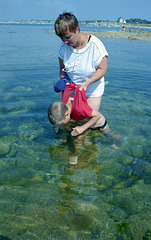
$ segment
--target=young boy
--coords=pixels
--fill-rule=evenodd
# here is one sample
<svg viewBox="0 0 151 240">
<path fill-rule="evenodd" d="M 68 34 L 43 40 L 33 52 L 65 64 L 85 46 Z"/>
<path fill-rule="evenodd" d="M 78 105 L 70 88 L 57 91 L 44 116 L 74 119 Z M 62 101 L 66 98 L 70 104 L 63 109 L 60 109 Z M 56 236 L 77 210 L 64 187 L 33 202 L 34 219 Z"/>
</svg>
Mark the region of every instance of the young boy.
<svg viewBox="0 0 151 240">
<path fill-rule="evenodd" d="M 62 94 L 62 102 L 55 102 L 50 105 L 48 109 L 48 116 L 49 120 L 53 125 L 57 125 L 57 128 L 67 123 L 72 119 L 78 121 L 80 121 L 85 120 L 84 124 L 80 126 L 77 126 L 73 128 L 71 134 L 72 136 L 76 136 L 82 133 L 89 128 L 96 129 L 100 130 L 102 134 L 106 135 L 110 135 L 110 130 L 108 125 L 103 115 L 89 106 L 86 99 L 85 91 L 83 88 L 80 92 L 80 86 L 75 84 L 66 84 L 65 89 Z M 75 89 L 75 94 L 73 99 L 71 95 Z"/>
</svg>

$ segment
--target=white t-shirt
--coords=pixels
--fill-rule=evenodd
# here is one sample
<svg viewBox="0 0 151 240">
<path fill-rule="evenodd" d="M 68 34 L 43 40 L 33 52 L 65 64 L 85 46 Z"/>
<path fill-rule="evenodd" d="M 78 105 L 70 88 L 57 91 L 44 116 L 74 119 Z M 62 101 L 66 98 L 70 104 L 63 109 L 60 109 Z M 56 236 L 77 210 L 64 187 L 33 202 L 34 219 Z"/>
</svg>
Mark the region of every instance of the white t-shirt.
<svg viewBox="0 0 151 240">
<path fill-rule="evenodd" d="M 60 47 L 59 45 L 58 55 L 63 61 L 67 74 L 72 81 L 76 84 L 82 85 L 82 83 L 86 81 L 95 73 L 98 66 L 103 58 L 103 57 L 108 56 L 108 54 L 102 42 L 96 37 L 92 35 L 89 41 L 85 47 L 81 49 L 78 50 L 70 46 L 69 46 L 63 42 L 62 41 Z M 104 77 L 101 78 L 101 79 L 89 85 L 86 91 L 86 96 L 89 97 L 98 97 L 103 95 L 104 89 Z"/>
</svg>

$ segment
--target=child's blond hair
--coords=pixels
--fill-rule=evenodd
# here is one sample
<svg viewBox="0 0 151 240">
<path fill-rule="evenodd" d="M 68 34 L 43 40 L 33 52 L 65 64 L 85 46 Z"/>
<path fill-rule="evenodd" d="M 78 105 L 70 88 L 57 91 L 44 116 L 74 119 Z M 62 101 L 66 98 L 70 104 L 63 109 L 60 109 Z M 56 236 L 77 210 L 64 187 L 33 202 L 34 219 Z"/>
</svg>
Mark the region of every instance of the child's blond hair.
<svg viewBox="0 0 151 240">
<path fill-rule="evenodd" d="M 48 118 L 50 122 L 54 125 L 56 125 L 60 123 L 61 121 L 65 119 L 65 114 L 68 109 L 66 105 L 62 102 L 60 101 L 58 101 L 53 103 L 49 106 L 48 111 Z"/>
</svg>

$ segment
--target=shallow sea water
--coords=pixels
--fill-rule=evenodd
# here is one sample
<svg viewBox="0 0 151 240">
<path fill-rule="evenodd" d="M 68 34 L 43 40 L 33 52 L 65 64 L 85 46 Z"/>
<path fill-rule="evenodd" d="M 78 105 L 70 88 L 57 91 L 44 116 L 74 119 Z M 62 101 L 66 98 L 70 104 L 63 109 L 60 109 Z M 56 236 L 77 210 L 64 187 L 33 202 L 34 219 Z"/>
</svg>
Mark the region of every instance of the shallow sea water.
<svg viewBox="0 0 151 240">
<path fill-rule="evenodd" d="M 124 143 L 116 150 L 112 141 L 104 137 L 97 131 L 89 131 L 86 137 L 81 140 L 71 137 L 67 127 L 56 135 L 54 127 L 47 120 L 47 108 L 52 101 L 61 100 L 61 95 L 53 92 L 53 83 L 58 80 L 58 69 L 57 48 L 60 41 L 54 33 L 48 34 L 52 26 L 46 25 L 0 25 L 0 125 L 1 129 L 0 134 L 0 239 L 23 240 L 61 240 L 65 239 L 84 240 L 100 239 L 105 240 L 127 239 L 146 240 L 151 239 L 151 111 L 151 83 L 150 79 L 151 67 L 151 42 L 110 39 L 102 39 L 109 53 L 108 66 L 108 72 L 106 76 L 106 88 L 103 96 L 100 110 L 106 118 L 113 132 L 122 136 Z M 71 166 L 69 162 L 69 157 L 78 152 L 79 157 L 77 165 Z"/>
</svg>

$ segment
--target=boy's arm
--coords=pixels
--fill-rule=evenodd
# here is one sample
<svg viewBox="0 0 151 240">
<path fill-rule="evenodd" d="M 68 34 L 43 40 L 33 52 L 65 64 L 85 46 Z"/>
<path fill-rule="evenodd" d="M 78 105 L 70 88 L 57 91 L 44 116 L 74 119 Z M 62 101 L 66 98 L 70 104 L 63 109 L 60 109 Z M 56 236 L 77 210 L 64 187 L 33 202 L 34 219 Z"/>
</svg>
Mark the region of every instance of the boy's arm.
<svg viewBox="0 0 151 240">
<path fill-rule="evenodd" d="M 91 117 L 86 123 L 81 126 L 76 126 L 71 133 L 72 136 L 76 136 L 80 134 L 89 128 L 99 120 L 102 116 L 102 114 L 97 111 L 93 110 L 92 113 Z"/>
</svg>

